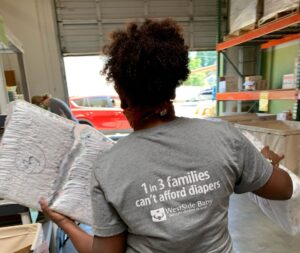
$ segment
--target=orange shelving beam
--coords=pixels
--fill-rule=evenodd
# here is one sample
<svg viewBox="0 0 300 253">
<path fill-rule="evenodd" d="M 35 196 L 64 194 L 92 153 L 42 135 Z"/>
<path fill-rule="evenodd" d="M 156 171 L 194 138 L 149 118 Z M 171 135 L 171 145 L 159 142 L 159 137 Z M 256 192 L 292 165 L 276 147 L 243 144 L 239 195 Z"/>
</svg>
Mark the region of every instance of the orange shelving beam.
<svg viewBox="0 0 300 253">
<path fill-rule="evenodd" d="M 224 42 L 217 44 L 216 49 L 217 51 L 221 51 L 228 48 L 235 46 L 260 37 L 271 33 L 282 29 L 298 23 L 300 22 L 300 12 L 296 12 L 298 13 L 280 19 L 276 21 L 268 23 L 258 28 L 245 33 L 245 34 L 232 38 Z"/>
<path fill-rule="evenodd" d="M 286 36 L 280 39 L 277 39 L 271 40 L 261 45 L 261 49 L 265 49 L 278 45 L 291 41 L 295 40 L 300 39 L 300 33 L 298 34 L 294 34 Z"/>
<path fill-rule="evenodd" d="M 237 100 L 244 101 L 258 100 L 260 99 L 260 95 L 262 92 L 267 93 L 268 93 L 268 99 L 271 100 L 295 100 L 300 99 L 300 94 L 298 90 L 292 89 L 288 89 L 286 90 L 273 90 L 261 91 L 263 90 L 251 91 L 231 92 L 217 93 L 216 96 L 216 100 L 221 101 Z"/>
</svg>

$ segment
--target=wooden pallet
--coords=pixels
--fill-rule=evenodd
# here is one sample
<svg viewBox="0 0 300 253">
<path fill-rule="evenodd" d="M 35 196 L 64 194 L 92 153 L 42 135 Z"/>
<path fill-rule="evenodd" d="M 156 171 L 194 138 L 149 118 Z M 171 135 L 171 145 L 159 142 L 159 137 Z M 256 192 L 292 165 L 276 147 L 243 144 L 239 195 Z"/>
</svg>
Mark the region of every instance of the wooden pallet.
<svg viewBox="0 0 300 253">
<path fill-rule="evenodd" d="M 233 38 L 244 34 L 256 28 L 257 28 L 257 24 L 256 23 L 252 23 L 254 24 L 251 24 L 238 30 L 233 32 L 229 34 L 224 36 L 224 41 L 228 40 Z"/>
<path fill-rule="evenodd" d="M 267 18 L 261 18 L 258 22 L 258 27 L 259 27 L 268 23 L 270 23 L 278 20 L 282 18 L 290 16 L 300 11 L 299 6 L 295 7 L 293 7 L 289 9 L 276 13 L 275 13 Z"/>
</svg>

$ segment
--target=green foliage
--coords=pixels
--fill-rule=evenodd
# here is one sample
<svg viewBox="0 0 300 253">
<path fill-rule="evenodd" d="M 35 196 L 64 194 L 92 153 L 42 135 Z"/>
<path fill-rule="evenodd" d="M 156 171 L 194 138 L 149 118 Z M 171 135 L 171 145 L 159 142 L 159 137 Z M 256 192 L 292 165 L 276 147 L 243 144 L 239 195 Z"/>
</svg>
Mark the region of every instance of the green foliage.
<svg viewBox="0 0 300 253">
<path fill-rule="evenodd" d="M 190 60 L 189 63 L 189 69 L 191 70 L 195 70 L 200 68 L 203 67 L 214 65 L 216 64 L 217 55 L 215 51 L 191 51 L 189 55 Z M 192 73 L 190 74 L 188 79 L 183 83 L 183 85 L 190 86 L 207 86 L 209 85 L 207 81 L 208 80 L 206 80 L 210 73 L 208 72 L 200 72 L 196 73 Z"/>
<path fill-rule="evenodd" d="M 197 57 L 195 58 L 190 58 L 189 61 L 189 69 L 192 70 L 197 69 L 201 67 L 201 58 Z"/>
<path fill-rule="evenodd" d="M 192 75 L 191 73 L 189 77 L 184 83 L 184 85 L 189 86 L 206 86 L 207 84 L 205 79 L 206 77 L 205 73 L 192 73 Z"/>
<path fill-rule="evenodd" d="M 197 58 L 198 56 L 201 60 L 201 67 L 212 66 L 210 65 L 215 65 L 217 60 L 217 55 L 215 51 L 197 51 Z"/>
</svg>

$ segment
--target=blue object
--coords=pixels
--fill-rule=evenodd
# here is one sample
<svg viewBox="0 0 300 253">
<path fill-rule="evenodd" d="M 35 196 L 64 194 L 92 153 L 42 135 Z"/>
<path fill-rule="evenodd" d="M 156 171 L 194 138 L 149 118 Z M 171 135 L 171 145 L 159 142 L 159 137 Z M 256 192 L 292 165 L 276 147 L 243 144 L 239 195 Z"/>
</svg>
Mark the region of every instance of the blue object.
<svg viewBox="0 0 300 253">
<path fill-rule="evenodd" d="M 67 235 L 62 229 L 58 227 L 56 235 L 56 253 L 78 253 L 73 244 Z M 89 234 L 93 234 L 92 229 L 92 227 L 85 224 L 79 224 L 79 227 Z"/>
<path fill-rule="evenodd" d="M 216 100 L 216 96 L 217 90 L 216 86 L 213 86 L 212 89 L 212 100 Z"/>
</svg>

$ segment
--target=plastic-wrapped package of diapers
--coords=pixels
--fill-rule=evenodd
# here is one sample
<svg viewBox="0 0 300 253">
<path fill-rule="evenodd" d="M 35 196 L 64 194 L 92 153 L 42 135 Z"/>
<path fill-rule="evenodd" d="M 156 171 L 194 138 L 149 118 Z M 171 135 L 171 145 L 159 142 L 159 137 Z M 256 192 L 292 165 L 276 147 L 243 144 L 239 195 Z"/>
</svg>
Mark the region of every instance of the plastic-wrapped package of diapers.
<svg viewBox="0 0 300 253">
<path fill-rule="evenodd" d="M 111 140 L 90 126 L 78 124 L 45 110 L 24 101 L 15 101 L 9 104 L 8 113 L 5 125 L 5 130 L 0 145 L 0 198 L 11 200 L 22 205 L 36 209 L 41 209 L 38 203 L 39 197 L 44 197 L 47 201 L 52 209 L 83 223 L 88 224 L 92 224 L 92 212 L 90 190 L 90 186 L 93 166 L 99 156 L 105 151 L 111 148 L 113 144 Z"/>
<path fill-rule="evenodd" d="M 249 198 L 254 201 L 267 216 L 277 224 L 285 231 L 289 234 L 294 235 L 300 235 L 300 178 L 291 171 L 279 164 L 279 168 L 280 168 L 286 171 L 290 176 L 292 180 L 293 184 L 293 193 L 291 199 L 283 201 L 278 201 L 265 199 L 258 196 L 252 193 L 248 193 Z M 259 151 L 265 146 L 252 135 L 247 132 L 242 133 L 248 138 Z"/>
</svg>

